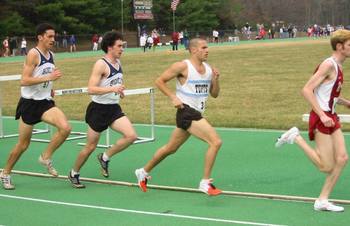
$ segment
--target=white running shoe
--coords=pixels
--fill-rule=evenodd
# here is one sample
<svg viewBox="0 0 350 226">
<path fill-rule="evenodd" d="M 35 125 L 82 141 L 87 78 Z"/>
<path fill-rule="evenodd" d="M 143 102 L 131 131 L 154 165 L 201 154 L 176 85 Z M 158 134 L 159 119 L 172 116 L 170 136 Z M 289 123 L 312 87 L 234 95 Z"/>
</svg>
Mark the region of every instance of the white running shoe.
<svg viewBox="0 0 350 226">
<path fill-rule="evenodd" d="M 40 155 L 38 161 L 41 164 L 47 168 L 49 174 L 50 174 L 55 177 L 59 176 L 58 175 L 58 172 L 56 170 L 53 166 L 52 164 L 52 160 L 50 159 L 44 160 L 42 157 L 42 155 Z"/>
<path fill-rule="evenodd" d="M 314 210 L 319 211 L 324 211 L 339 212 L 343 212 L 344 210 L 344 208 L 340 206 L 338 206 L 332 203 L 327 200 L 319 200 L 317 199 L 314 204 Z"/>
<path fill-rule="evenodd" d="M 289 144 L 293 144 L 295 139 L 300 133 L 298 128 L 297 127 L 293 127 L 287 131 L 280 136 L 277 140 L 275 144 L 275 147 L 280 147 L 284 144 L 288 143 Z"/>
<path fill-rule="evenodd" d="M 143 169 L 145 168 L 135 169 L 135 174 L 137 178 L 139 187 L 143 192 L 146 192 L 147 190 L 147 183 L 150 178 L 151 180 L 151 176 L 149 176 L 147 172 Z"/>
<path fill-rule="evenodd" d="M 2 173 L 4 172 L 1 172 L 0 176 L 3 188 L 6 190 L 14 190 L 15 188 L 15 186 L 11 183 L 11 179 L 10 175 L 6 175 Z"/>
</svg>

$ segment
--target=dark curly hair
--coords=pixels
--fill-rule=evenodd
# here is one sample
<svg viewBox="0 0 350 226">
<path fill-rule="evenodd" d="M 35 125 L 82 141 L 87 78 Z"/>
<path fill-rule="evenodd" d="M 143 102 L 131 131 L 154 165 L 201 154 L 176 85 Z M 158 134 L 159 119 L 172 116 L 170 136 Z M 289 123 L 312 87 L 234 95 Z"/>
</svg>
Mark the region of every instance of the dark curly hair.
<svg viewBox="0 0 350 226">
<path fill-rule="evenodd" d="M 115 41 L 120 40 L 122 41 L 123 39 L 123 37 L 121 33 L 114 31 L 110 31 L 106 33 L 105 33 L 103 37 L 101 45 L 101 49 L 106 53 L 108 52 L 108 47 L 110 47 L 114 45 L 115 43 Z"/>
</svg>

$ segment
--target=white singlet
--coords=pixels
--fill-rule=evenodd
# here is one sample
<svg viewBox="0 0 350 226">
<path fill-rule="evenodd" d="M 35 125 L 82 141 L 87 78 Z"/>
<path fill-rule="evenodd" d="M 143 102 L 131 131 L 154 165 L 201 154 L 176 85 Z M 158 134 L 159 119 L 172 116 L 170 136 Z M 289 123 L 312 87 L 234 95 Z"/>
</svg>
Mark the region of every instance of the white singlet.
<svg viewBox="0 0 350 226">
<path fill-rule="evenodd" d="M 200 74 L 191 63 L 190 60 L 183 60 L 187 63 L 188 73 L 187 79 L 182 86 L 179 80 L 176 81 L 176 95 L 183 103 L 188 105 L 193 108 L 202 113 L 204 112 L 205 108 L 206 101 L 208 97 L 210 89 L 212 77 L 212 69 L 207 63 L 203 62 L 203 64 L 205 67 L 205 74 Z"/>
<path fill-rule="evenodd" d="M 109 62 L 104 58 L 101 59 L 106 63 L 108 67 L 110 72 L 109 72 L 108 76 L 105 77 L 101 79 L 99 86 L 102 87 L 109 87 L 122 85 L 123 81 L 123 74 L 120 62 L 118 59 L 117 62 L 120 68 L 116 68 Z M 120 97 L 120 95 L 116 93 L 106 93 L 108 94 L 96 95 L 92 95 L 92 101 L 102 104 L 115 104 L 119 103 Z"/>
<path fill-rule="evenodd" d="M 41 83 L 37 84 L 28 86 L 21 86 L 21 96 L 26 99 L 42 100 L 44 99 L 51 100 L 52 98 L 51 93 L 53 82 L 51 81 Z M 42 54 L 38 48 L 34 48 L 39 54 L 39 58 L 40 62 L 39 63 L 34 69 L 32 76 L 35 77 L 43 77 L 48 75 L 52 73 L 55 67 L 53 58 L 53 54 L 50 50 L 49 53 L 49 57 L 48 59 Z"/>
<path fill-rule="evenodd" d="M 337 64 L 334 59 L 331 57 L 324 60 L 327 61 L 331 61 L 334 66 L 336 73 L 337 76 L 332 80 L 325 83 L 320 84 L 314 91 L 317 101 L 320 107 L 323 111 L 335 113 L 335 106 L 337 102 L 339 94 L 340 94 L 341 86 L 343 81 L 343 77 L 342 73 L 339 69 Z"/>
</svg>

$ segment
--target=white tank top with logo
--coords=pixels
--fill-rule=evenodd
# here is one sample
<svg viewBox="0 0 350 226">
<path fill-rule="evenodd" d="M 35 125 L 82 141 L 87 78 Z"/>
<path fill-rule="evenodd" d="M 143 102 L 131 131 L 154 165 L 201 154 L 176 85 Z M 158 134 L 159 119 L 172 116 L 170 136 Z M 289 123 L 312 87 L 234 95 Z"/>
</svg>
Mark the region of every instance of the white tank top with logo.
<svg viewBox="0 0 350 226">
<path fill-rule="evenodd" d="M 114 66 L 104 58 L 101 59 L 107 64 L 107 65 L 109 69 L 109 73 L 107 77 L 102 78 L 100 82 L 99 87 L 109 87 L 121 85 L 123 84 L 123 74 L 119 59 L 117 62 L 119 66 L 118 69 Z M 116 93 L 105 93 L 107 94 L 97 95 L 92 95 L 92 101 L 97 103 L 104 104 L 115 104 L 119 103 L 120 97 L 120 95 Z"/>
<path fill-rule="evenodd" d="M 24 98 L 28 99 L 41 100 L 45 99 L 50 100 L 52 99 L 51 93 L 53 82 L 51 81 L 41 83 L 37 84 L 28 86 L 22 86 L 21 89 L 21 96 Z M 38 78 L 47 76 L 52 73 L 55 67 L 53 58 L 53 54 L 50 50 L 49 53 L 49 58 L 47 58 L 42 54 L 38 48 L 34 48 L 39 54 L 39 58 L 40 62 L 39 63 L 34 69 L 32 76 L 34 77 L 38 77 Z"/>
<path fill-rule="evenodd" d="M 203 62 L 205 69 L 204 74 L 200 74 L 195 68 L 189 60 L 183 60 L 187 63 L 188 73 L 187 79 L 182 86 L 179 80 L 176 81 L 176 96 L 185 104 L 186 104 L 200 112 L 203 113 L 205 110 L 206 101 L 209 95 L 212 77 L 212 69 L 207 63 Z"/>
</svg>

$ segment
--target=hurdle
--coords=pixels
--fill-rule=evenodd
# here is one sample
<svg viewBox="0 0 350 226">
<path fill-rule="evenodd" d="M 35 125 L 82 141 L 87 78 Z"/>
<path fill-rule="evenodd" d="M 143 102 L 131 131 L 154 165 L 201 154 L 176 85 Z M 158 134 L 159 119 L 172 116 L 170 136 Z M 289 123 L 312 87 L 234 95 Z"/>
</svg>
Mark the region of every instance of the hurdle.
<svg viewBox="0 0 350 226">
<path fill-rule="evenodd" d="M 15 137 L 18 137 L 19 135 L 18 133 L 10 134 L 6 134 L 4 127 L 3 117 L 5 117 L 2 114 L 2 95 L 0 95 L 0 139 Z M 0 82 L 9 81 L 14 81 L 22 79 L 20 74 L 17 75 L 12 75 L 0 76 Z M 33 134 L 37 134 L 48 133 L 50 130 L 48 125 L 46 123 L 44 129 L 33 129 L 32 135 Z M 35 141 L 39 141 L 42 139 L 33 138 L 30 140 Z"/>
<path fill-rule="evenodd" d="M 129 95 L 150 94 L 150 107 L 151 137 L 138 137 L 134 144 L 149 142 L 155 141 L 155 134 L 154 101 L 154 90 L 151 86 L 147 88 L 141 88 L 137 89 L 125 90 L 124 93 L 126 96 Z M 81 88 L 75 88 L 56 90 L 54 92 L 55 96 L 59 96 L 75 94 L 83 94 L 88 92 L 86 86 Z M 18 133 L 10 134 L 6 134 L 4 127 L 2 111 L 2 95 L 0 95 L 0 139 L 6 138 L 17 137 L 20 135 Z M 70 135 L 74 135 L 65 139 L 68 141 L 72 140 L 76 140 L 86 138 L 87 135 L 86 132 L 75 131 L 71 131 Z M 33 134 L 37 134 L 50 133 L 50 137 L 52 137 L 52 127 L 45 123 L 45 129 L 33 129 Z M 10 75 L 0 76 L 0 82 L 7 81 L 15 81 L 21 79 L 21 75 L 20 74 L 16 75 Z M 103 148 L 107 148 L 113 146 L 110 143 L 110 129 L 108 128 L 106 132 L 106 140 L 105 144 L 98 144 L 97 147 Z M 40 142 L 45 143 L 49 143 L 50 139 L 31 138 L 32 141 Z M 80 145 L 85 145 L 85 143 L 77 143 Z"/>
<path fill-rule="evenodd" d="M 154 88 L 150 87 L 147 88 L 143 88 L 127 90 L 123 91 L 125 96 L 135 95 L 146 94 L 150 94 L 150 113 L 151 129 L 150 127 L 151 136 L 149 137 L 137 137 L 137 138 L 134 142 L 134 144 L 144 143 L 149 142 L 151 142 L 155 140 L 155 128 L 154 107 Z M 88 92 L 88 91 L 87 87 L 83 87 L 81 88 L 76 88 L 57 90 L 55 92 L 55 96 L 59 96 L 75 94 L 83 94 Z M 106 133 L 106 142 L 103 144 L 99 143 L 96 147 L 103 148 L 108 148 L 112 146 L 110 142 L 110 128 L 107 128 Z M 77 133 L 75 134 L 80 133 L 82 136 L 78 138 L 72 137 L 72 139 L 79 139 L 84 138 L 86 137 L 86 133 L 82 132 L 74 132 Z M 84 145 L 87 143 L 78 143 L 78 145 Z"/>
<path fill-rule="evenodd" d="M 344 114 L 338 114 L 338 115 L 340 122 L 345 123 L 350 123 L 350 115 Z M 309 114 L 303 114 L 302 117 L 302 121 L 307 122 L 309 121 Z"/>
</svg>

